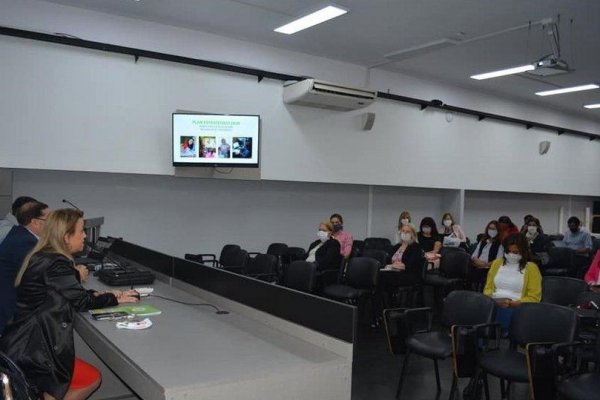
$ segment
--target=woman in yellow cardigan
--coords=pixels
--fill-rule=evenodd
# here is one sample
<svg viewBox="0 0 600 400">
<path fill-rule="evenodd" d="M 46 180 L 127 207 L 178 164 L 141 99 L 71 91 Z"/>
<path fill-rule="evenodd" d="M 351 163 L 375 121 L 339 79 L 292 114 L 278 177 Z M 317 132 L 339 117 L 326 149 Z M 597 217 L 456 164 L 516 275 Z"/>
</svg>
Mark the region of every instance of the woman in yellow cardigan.
<svg viewBox="0 0 600 400">
<path fill-rule="evenodd" d="M 520 233 L 508 235 L 503 244 L 505 251 L 504 256 L 492 262 L 487 278 L 484 290 L 484 294 L 493 298 L 498 305 L 497 314 L 497 319 L 503 327 L 508 328 L 509 323 L 513 308 L 525 302 L 540 302 L 542 290 L 542 279 L 538 267 L 531 261 L 533 257 L 526 237 Z"/>
</svg>

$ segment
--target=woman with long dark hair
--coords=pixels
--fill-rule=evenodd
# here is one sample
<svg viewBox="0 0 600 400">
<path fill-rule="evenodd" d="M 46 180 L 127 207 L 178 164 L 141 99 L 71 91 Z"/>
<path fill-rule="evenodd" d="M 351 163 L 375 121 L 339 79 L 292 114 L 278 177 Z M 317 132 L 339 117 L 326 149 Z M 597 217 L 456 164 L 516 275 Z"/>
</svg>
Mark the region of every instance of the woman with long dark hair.
<svg viewBox="0 0 600 400">
<path fill-rule="evenodd" d="M 83 211 L 72 209 L 60 209 L 50 213 L 41 236 L 37 244 L 25 259 L 17 276 L 15 284 L 17 288 L 17 308 L 13 321 L 7 327 L 0 341 L 0 349 L 8 355 L 24 372 L 27 379 L 45 400 L 58 399 L 87 399 L 100 385 L 100 374 L 90 365 L 75 358 L 73 336 L 73 323 L 74 313 L 91 309 L 112 306 L 122 303 L 130 303 L 138 301 L 133 292 L 119 292 L 103 293 L 85 290 L 81 285 L 79 275 L 74 265 L 73 254 L 83 250 L 86 235 L 83 226 Z M 83 375 L 76 368 L 95 371 L 96 380 L 90 382 L 75 382 L 74 377 Z"/>
</svg>

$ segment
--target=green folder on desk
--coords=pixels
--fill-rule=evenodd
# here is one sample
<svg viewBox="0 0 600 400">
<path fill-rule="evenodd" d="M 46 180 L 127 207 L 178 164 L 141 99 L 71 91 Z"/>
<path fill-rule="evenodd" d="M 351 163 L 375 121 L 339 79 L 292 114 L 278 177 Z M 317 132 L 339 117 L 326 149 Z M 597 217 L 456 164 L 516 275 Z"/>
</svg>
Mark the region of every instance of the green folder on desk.
<svg viewBox="0 0 600 400">
<path fill-rule="evenodd" d="M 113 307 L 99 309 L 89 310 L 92 315 L 93 316 L 98 314 L 123 312 L 131 315 L 138 316 L 150 316 L 159 315 L 163 312 L 161 310 L 151 305 L 147 304 L 137 304 L 135 305 L 121 305 Z"/>
</svg>

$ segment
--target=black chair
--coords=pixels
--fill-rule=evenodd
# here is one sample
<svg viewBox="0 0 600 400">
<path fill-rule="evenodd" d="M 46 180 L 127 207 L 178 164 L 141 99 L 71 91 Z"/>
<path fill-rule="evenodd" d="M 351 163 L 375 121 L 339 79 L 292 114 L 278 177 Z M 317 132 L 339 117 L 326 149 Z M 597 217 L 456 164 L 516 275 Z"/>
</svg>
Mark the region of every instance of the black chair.
<svg viewBox="0 0 600 400">
<path fill-rule="evenodd" d="M 358 304 L 360 300 L 365 298 L 370 297 L 374 294 L 377 284 L 380 265 L 378 261 L 372 258 L 360 257 L 350 259 L 346 271 L 345 280 L 345 284 L 337 284 L 328 286 L 323 289 L 323 296 L 332 299 L 346 302 L 350 304 Z"/>
<path fill-rule="evenodd" d="M 248 276 L 262 280 L 271 282 L 277 280 L 277 266 L 278 260 L 276 256 L 269 254 L 259 254 L 254 257 L 249 258 L 246 268 L 245 273 Z"/>
<path fill-rule="evenodd" d="M 288 247 L 284 254 L 283 253 L 281 257 L 284 270 L 286 266 L 291 264 L 294 261 L 301 260 L 305 260 L 307 255 L 304 248 L 298 247 Z"/>
<path fill-rule="evenodd" d="M 498 377 L 500 381 L 501 398 L 504 399 L 509 391 L 511 382 L 520 382 L 525 383 L 529 382 L 528 367 L 525 354 L 517 349 L 535 343 L 549 344 L 554 343 L 570 342 L 575 339 L 578 328 L 578 319 L 574 310 L 566 307 L 547 303 L 525 303 L 514 309 L 508 333 L 510 343 L 508 349 L 497 349 L 481 354 L 479 361 L 485 388 L 486 399 L 489 400 L 489 388 L 487 378 L 488 374 Z M 499 337 L 499 323 L 489 324 L 497 329 L 494 337 Z M 505 387 L 504 381 L 508 381 L 508 386 Z"/>
<path fill-rule="evenodd" d="M 313 263 L 301 260 L 295 260 L 286 269 L 283 277 L 282 286 L 309 293 L 313 293 L 316 286 L 316 265 Z"/>
<path fill-rule="evenodd" d="M 441 255 L 439 270 L 425 273 L 423 280 L 424 285 L 433 286 L 435 302 L 437 306 L 441 306 L 441 301 L 447 293 L 455 289 L 466 287 L 471 266 L 471 259 L 469 254 L 461 248 L 444 248 Z"/>
<path fill-rule="evenodd" d="M 384 310 L 384 320 L 386 333 L 390 350 L 394 354 L 399 354 L 405 351 L 405 355 L 400 375 L 396 396 L 399 399 L 410 355 L 414 353 L 433 360 L 435 370 L 438 396 L 441 390 L 438 361 L 446 359 L 452 355 L 452 341 L 448 330 L 438 331 L 431 330 L 433 316 L 431 308 L 416 308 L 410 309 L 401 308 Z M 480 293 L 467 291 L 453 291 L 445 298 L 443 310 L 443 323 L 452 330 L 457 327 L 471 327 L 489 323 L 494 319 L 495 302 L 490 298 Z M 451 396 L 457 387 L 457 377 L 453 376 Z"/>
<path fill-rule="evenodd" d="M 0 352 L 0 398 L 7 400 L 32 400 L 41 398 L 41 394 L 36 392 L 36 390 L 28 383 L 22 370 L 4 353 Z"/>
<path fill-rule="evenodd" d="M 233 244 L 227 244 L 222 248 L 218 261 L 215 254 L 209 253 L 189 254 L 185 254 L 185 259 L 205 264 L 209 264 L 215 267 L 220 268 L 237 273 L 244 273 L 248 259 L 248 254 L 246 250 L 241 249 L 239 245 Z"/>
<path fill-rule="evenodd" d="M 378 249 L 368 249 L 363 251 L 361 257 L 373 258 L 374 259 L 378 261 L 382 267 L 385 266 L 390 263 L 390 256 L 388 252 L 384 250 Z"/>
<path fill-rule="evenodd" d="M 576 277 L 575 250 L 565 247 L 550 247 L 548 250 L 548 255 L 549 259 L 548 262 L 541 271 L 542 275 L 561 276 L 567 276 Z"/>
<path fill-rule="evenodd" d="M 392 245 L 389 239 L 385 238 L 370 237 L 370 238 L 365 238 L 362 251 L 371 250 L 383 250 L 391 254 Z"/>
<path fill-rule="evenodd" d="M 579 294 L 588 290 L 588 286 L 585 281 L 579 279 L 559 276 L 544 276 L 542 282 L 542 295 L 541 302 L 555 304 L 565 306 L 571 306 L 579 304 L 577 301 Z"/>
<path fill-rule="evenodd" d="M 561 344 L 553 347 L 555 359 L 554 360 L 554 370 L 558 372 L 562 372 L 561 366 L 570 361 L 569 358 L 575 358 L 570 363 L 569 373 L 557 376 L 556 388 L 560 399 L 569 400 L 600 400 L 600 341 L 596 341 L 594 352 L 594 359 L 595 365 L 593 371 L 581 370 L 581 362 L 580 351 L 581 347 L 580 343 Z"/>
<path fill-rule="evenodd" d="M 364 248 L 364 241 L 362 240 L 354 240 L 353 243 L 352 248 L 351 257 L 357 257 L 361 256 L 362 252 Z"/>
</svg>

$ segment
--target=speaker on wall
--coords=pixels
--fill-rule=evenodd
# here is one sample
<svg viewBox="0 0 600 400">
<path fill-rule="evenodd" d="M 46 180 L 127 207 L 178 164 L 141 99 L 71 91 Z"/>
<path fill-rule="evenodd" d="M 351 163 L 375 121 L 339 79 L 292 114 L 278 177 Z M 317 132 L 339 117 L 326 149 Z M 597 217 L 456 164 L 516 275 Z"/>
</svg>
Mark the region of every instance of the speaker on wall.
<svg viewBox="0 0 600 400">
<path fill-rule="evenodd" d="M 363 114 L 363 130 L 367 130 L 367 131 L 372 129 L 375 121 L 375 118 L 376 114 L 371 112 L 367 112 Z"/>
</svg>

